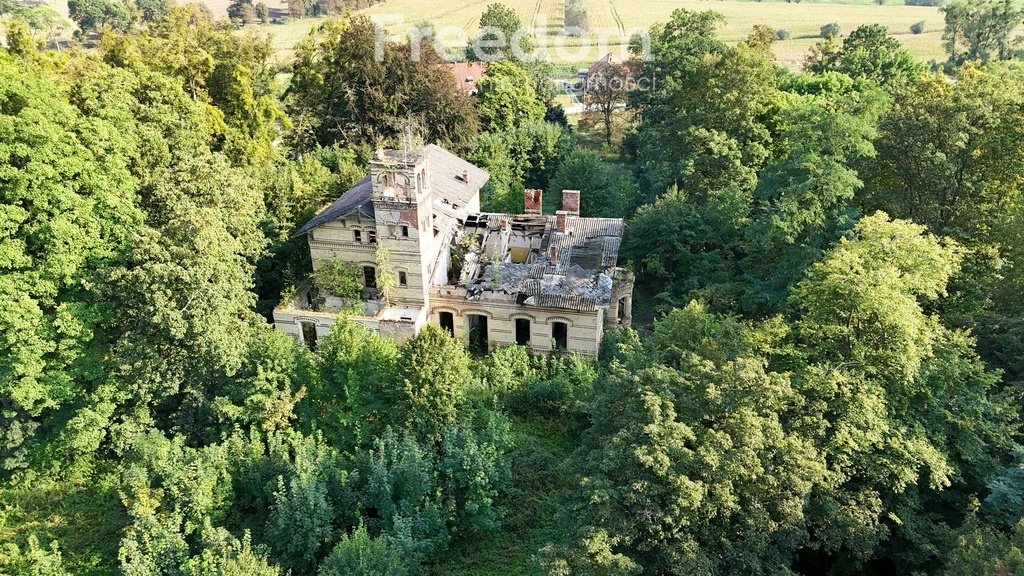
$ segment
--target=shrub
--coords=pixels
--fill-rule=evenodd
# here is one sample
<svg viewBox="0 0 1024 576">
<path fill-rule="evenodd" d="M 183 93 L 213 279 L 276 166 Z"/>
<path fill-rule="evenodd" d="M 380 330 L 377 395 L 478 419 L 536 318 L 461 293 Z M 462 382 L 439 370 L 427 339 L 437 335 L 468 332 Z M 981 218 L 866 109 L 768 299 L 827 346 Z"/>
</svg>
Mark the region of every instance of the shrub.
<svg viewBox="0 0 1024 576">
<path fill-rule="evenodd" d="M 360 526 L 352 535 L 345 534 L 328 557 L 320 567 L 318 576 L 407 576 L 410 572 L 409 567 L 404 558 L 401 550 L 386 537 L 376 538 L 371 537 L 364 526 Z"/>
<path fill-rule="evenodd" d="M 841 29 L 839 23 L 833 22 L 820 27 L 820 36 L 823 38 L 830 38 L 839 37 Z"/>
<path fill-rule="evenodd" d="M 312 277 L 314 283 L 318 289 L 331 295 L 343 298 L 357 298 L 361 293 L 363 286 L 361 272 L 353 265 L 337 260 L 327 260 L 321 264 L 318 270 L 314 271 Z"/>
<path fill-rule="evenodd" d="M 912 33 L 916 35 L 921 34 L 925 31 L 926 23 L 924 20 L 918 22 L 911 25 L 910 29 Z"/>
<path fill-rule="evenodd" d="M 778 40 L 783 41 L 790 39 L 791 35 L 790 31 L 786 29 L 778 29 L 776 32 L 776 36 Z"/>
</svg>

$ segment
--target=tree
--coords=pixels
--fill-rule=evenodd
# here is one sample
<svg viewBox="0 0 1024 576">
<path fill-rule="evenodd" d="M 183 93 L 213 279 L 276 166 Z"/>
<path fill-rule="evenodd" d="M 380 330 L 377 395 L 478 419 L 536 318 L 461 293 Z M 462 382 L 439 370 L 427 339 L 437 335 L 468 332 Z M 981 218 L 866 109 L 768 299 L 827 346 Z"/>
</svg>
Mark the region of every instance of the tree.
<svg viewBox="0 0 1024 576">
<path fill-rule="evenodd" d="M 352 16 L 344 19 L 327 21 L 298 46 L 294 74 L 285 97 L 286 104 L 294 124 L 292 136 L 300 149 L 307 150 L 318 144 L 328 146 L 336 142 L 349 146 L 375 146 L 399 136 L 411 117 L 420 120 L 426 140 L 458 149 L 467 144 L 478 130 L 477 116 L 470 97 L 459 92 L 448 70 L 439 65 L 442 61 L 426 42 L 420 45 L 419 59 L 409 57 L 412 45 L 384 42 L 382 59 L 375 58 L 375 26 L 366 16 Z"/>
<path fill-rule="evenodd" d="M 471 378 L 470 359 L 463 343 L 454 339 L 442 329 L 433 325 L 423 327 L 419 334 L 406 342 L 400 349 L 401 359 L 398 364 L 398 377 L 390 384 L 397 402 L 396 421 L 403 423 L 416 432 L 419 437 L 428 440 L 440 439 L 443 427 L 457 423 L 459 415 L 459 407 L 466 396 Z"/>
<path fill-rule="evenodd" d="M 700 573 L 781 573 L 787 570 L 797 549 L 805 542 L 806 534 L 800 504 L 825 476 L 824 460 L 812 444 L 788 422 L 799 397 L 784 374 L 767 373 L 748 342 L 726 355 L 708 354 L 700 339 L 688 342 L 669 337 L 678 346 L 671 351 L 654 346 L 648 352 L 662 356 L 660 361 L 644 352 L 635 353 L 622 365 L 612 365 L 609 375 L 598 381 L 587 405 L 590 422 L 578 457 L 584 472 L 575 506 L 565 515 L 576 524 L 577 544 L 562 559 L 568 573 L 660 574 L 685 565 Z M 693 320 L 730 339 L 745 340 L 734 322 L 709 315 L 693 303 L 686 310 L 686 319 L 671 317 L 655 326 L 656 334 L 689 330 Z"/>
<path fill-rule="evenodd" d="M 55 83 L 28 72 L 28 62 L 8 58 L 0 62 L 0 101 L 19 104 L 5 107 L 0 117 L 12 128 L 0 135 L 0 152 L 7 174 L 0 189 L 0 210 L 6 222 L 1 251 L 0 297 L 6 304 L 0 311 L 0 432 L 0 467 L 6 473 L 27 465 L 34 435 L 42 424 L 58 424 L 45 415 L 69 406 L 103 374 L 99 370 L 103 350 L 95 346 L 110 318 L 99 284 L 100 269 L 118 265 L 143 215 L 135 204 L 137 182 L 121 150 L 131 145 L 129 138 L 112 119 L 89 119 L 69 104 Z"/>
<path fill-rule="evenodd" d="M 360 526 L 351 535 L 345 534 L 318 570 L 317 576 L 407 576 L 410 571 L 407 563 L 400 550 L 392 544 L 387 537 L 375 538 L 371 537 L 364 526 Z"/>
<path fill-rule="evenodd" d="M 753 189 L 757 172 L 769 158 L 776 114 L 780 104 L 779 78 L 770 49 L 758 37 L 728 49 L 714 36 L 714 28 L 721 17 L 713 13 L 695 13 L 677 9 L 668 25 L 652 30 L 653 61 L 645 63 L 643 76 L 652 78 L 656 89 L 633 96 L 633 105 L 640 106 L 642 119 L 637 131 L 635 167 L 641 178 L 641 188 L 652 200 L 674 183 L 695 195 L 715 194 L 729 188 L 747 194 Z"/>
<path fill-rule="evenodd" d="M 867 370 L 913 378 L 920 369 L 923 359 L 930 355 L 934 324 L 922 311 L 920 299 L 933 300 L 945 294 L 946 284 L 957 268 L 960 259 L 955 245 L 925 234 L 925 227 L 904 221 L 892 221 L 882 212 L 861 219 L 854 228 L 853 239 L 844 238 L 822 261 L 813 264 L 790 297 L 802 313 L 801 332 L 824 355 L 853 362 Z"/>
<path fill-rule="evenodd" d="M 845 38 L 841 46 L 835 48 L 831 40 L 826 40 L 824 44 L 820 43 L 807 60 L 806 66 L 809 71 L 819 73 L 829 70 L 840 72 L 855 78 L 867 78 L 886 88 L 891 89 L 907 86 L 917 78 L 924 70 L 923 66 L 894 38 L 890 36 L 886 28 L 878 24 L 859 26 Z"/>
<path fill-rule="evenodd" d="M 1004 60 L 1012 57 L 1010 34 L 1024 20 L 1024 8 L 1012 0 L 954 0 L 940 8 L 945 18 L 945 27 L 942 39 L 951 63 L 959 64 L 969 60 L 980 60 L 984 62 L 995 59 Z"/>
<path fill-rule="evenodd" d="M 576 149 L 567 155 L 558 166 L 550 182 L 548 196 L 558 205 L 557 193 L 567 189 L 580 191 L 580 213 L 586 216 L 623 217 L 629 214 L 633 207 L 633 193 L 631 182 L 615 173 L 597 152 L 584 149 Z"/>
<path fill-rule="evenodd" d="M 586 79 L 584 102 L 587 106 L 601 114 L 605 129 L 605 143 L 611 146 L 613 111 L 626 102 L 632 77 L 631 69 L 624 63 L 611 61 Z"/>
<path fill-rule="evenodd" d="M 326 293 L 335 296 L 345 299 L 352 299 L 359 298 L 363 288 L 363 282 L 361 270 L 352 265 L 342 261 L 330 259 L 321 263 L 318 269 L 313 272 L 312 279 L 315 286 Z"/>
<path fill-rule="evenodd" d="M 491 3 L 481 15 L 479 23 L 480 31 L 470 44 L 470 59 L 492 62 L 503 60 L 526 60 L 533 49 L 533 43 L 516 12 L 510 7 L 500 3 Z"/>
<path fill-rule="evenodd" d="M 195 100 L 214 105 L 221 117 L 214 116 L 206 122 L 218 125 L 221 142 L 214 146 L 215 150 L 225 152 L 235 165 L 261 165 L 270 161 L 281 152 L 273 143 L 290 124 L 277 101 L 274 73 L 270 63 L 271 49 L 268 38 L 236 35 L 234 26 L 223 22 L 214 22 L 211 14 L 200 5 L 191 4 L 169 9 L 158 21 L 149 25 L 146 32 L 105 39 L 102 46 L 106 60 L 120 66 L 136 70 L 144 66 L 178 79 Z"/>
<path fill-rule="evenodd" d="M 227 10 L 228 17 L 237 22 L 243 25 L 252 23 L 247 20 L 247 14 L 255 17 L 255 13 L 252 0 L 232 0 L 232 2 L 228 5 Z"/>
<path fill-rule="evenodd" d="M 153 23 L 158 21 L 162 18 L 169 8 L 166 0 L 135 0 L 135 4 L 141 15 L 142 20 L 147 23 Z"/>
<path fill-rule="evenodd" d="M 531 123 L 536 123 L 543 120 L 545 112 L 544 104 L 539 100 L 533 88 L 533 83 L 526 71 L 514 63 L 502 61 L 491 63 L 484 75 L 478 83 L 478 95 L 481 125 L 482 129 L 489 132 L 504 132 Z"/>
<path fill-rule="evenodd" d="M 848 86 L 835 94 L 808 95 L 794 101 L 781 114 L 786 127 L 781 133 L 778 157 L 761 172 L 754 194 L 756 204 L 755 215 L 746 230 L 744 269 L 754 287 L 744 295 L 744 310 L 760 314 L 779 310 L 793 285 L 802 277 L 805 270 L 852 228 L 859 214 L 854 197 L 863 184 L 852 166 L 873 157 L 875 152 L 871 140 L 877 135 L 874 126 L 882 107 L 882 97 L 871 90 L 857 91 Z"/>
<path fill-rule="evenodd" d="M 96 31 L 104 25 L 108 25 L 115 30 L 126 31 L 131 24 L 131 17 L 126 7 L 117 0 L 68 0 L 68 6 L 69 14 L 72 20 L 75 21 L 82 33 L 87 35 Z"/>
<path fill-rule="evenodd" d="M 385 306 L 389 306 L 395 295 L 395 290 L 397 286 L 397 273 L 390 259 L 390 252 L 382 243 L 378 243 L 375 251 L 376 283 L 381 299 Z"/>
<path fill-rule="evenodd" d="M 178 403 L 189 404 L 200 395 L 194 387 L 219 371 L 231 376 L 238 370 L 262 320 L 253 312 L 252 263 L 266 242 L 258 227 L 262 212 L 259 193 L 241 173 L 231 168 L 223 157 L 208 153 L 185 158 L 153 175 L 152 180 L 140 193 L 140 205 L 146 213 L 145 227 L 133 236 L 124 267 L 106 271 L 103 290 L 111 306 L 120 306 L 117 318 L 110 321 L 112 336 L 110 360 L 118 377 L 131 384 L 133 402 L 161 402 L 180 394 Z M 179 420 L 179 433 L 204 433 L 203 426 L 192 427 Z M 162 415 L 172 421 L 184 415 L 173 410 Z"/>
<path fill-rule="evenodd" d="M 511 213 L 520 212 L 523 206 L 522 189 L 527 188 L 548 189 L 551 177 L 572 146 L 571 134 L 565 128 L 546 122 L 533 122 L 508 131 L 483 133 L 474 143 L 474 147 L 467 155 L 467 159 L 487 169 L 492 176 L 481 192 L 482 205 L 488 210 Z"/>
<path fill-rule="evenodd" d="M 953 236 L 962 241 L 982 240 L 1006 206 L 1011 206 L 1020 195 L 1018 184 L 1024 165 L 1010 160 L 1024 150 L 1024 117 L 1020 113 L 1020 80 L 1011 76 L 989 73 L 967 65 L 956 72 L 956 82 L 949 82 L 941 76 L 925 76 L 881 118 L 877 160 L 871 162 L 872 170 L 861 170 L 865 177 L 864 204 L 868 210 L 880 209 L 927 226 L 936 233 Z"/>
<path fill-rule="evenodd" d="M 68 22 L 54 10 L 47 6 L 37 6 L 29 8 L 17 8 L 12 12 L 12 16 L 27 23 L 32 32 L 43 35 L 47 43 L 52 43 L 59 51 L 60 43 L 56 40 L 68 28 Z"/>
</svg>

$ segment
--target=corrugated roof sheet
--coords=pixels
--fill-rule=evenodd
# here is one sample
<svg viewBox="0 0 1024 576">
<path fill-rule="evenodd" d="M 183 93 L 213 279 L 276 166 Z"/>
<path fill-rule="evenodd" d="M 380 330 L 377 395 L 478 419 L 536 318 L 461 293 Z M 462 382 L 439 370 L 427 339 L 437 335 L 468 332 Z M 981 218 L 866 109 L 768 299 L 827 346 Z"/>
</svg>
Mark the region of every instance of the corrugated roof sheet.
<svg viewBox="0 0 1024 576">
<path fill-rule="evenodd" d="M 374 218 L 374 210 L 371 202 L 372 192 L 371 176 L 367 176 L 320 212 L 293 234 L 293 237 L 302 235 L 325 223 L 350 213 L 359 209 L 363 214 L 370 218 Z"/>
</svg>

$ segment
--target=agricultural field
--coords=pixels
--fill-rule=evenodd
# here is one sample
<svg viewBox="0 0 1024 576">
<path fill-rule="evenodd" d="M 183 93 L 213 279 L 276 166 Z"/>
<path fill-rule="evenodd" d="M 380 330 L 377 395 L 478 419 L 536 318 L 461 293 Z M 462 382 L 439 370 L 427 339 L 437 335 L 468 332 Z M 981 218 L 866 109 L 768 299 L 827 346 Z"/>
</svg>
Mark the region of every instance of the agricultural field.
<svg viewBox="0 0 1024 576">
<path fill-rule="evenodd" d="M 674 9 L 715 10 L 726 18 L 719 35 L 729 42 L 740 42 L 756 24 L 788 29 L 792 38 L 777 43 L 775 49 L 779 64 L 794 68 L 799 66 L 811 45 L 818 41 L 819 27 L 830 22 L 838 22 L 845 33 L 863 24 L 881 23 L 919 58 L 925 61 L 945 58 L 940 42 L 943 19 L 937 8 L 912 6 L 891 3 L 881 6 L 868 0 L 845 2 L 778 2 L 683 0 L 586 0 L 590 32 L 605 41 L 602 45 L 584 46 L 579 38 L 562 38 L 564 0 L 503 0 L 505 4 L 516 10 L 524 23 L 530 23 L 538 27 L 537 44 L 548 47 L 548 58 L 556 63 L 575 64 L 591 63 L 605 53 L 624 51 L 630 31 L 647 28 L 654 23 L 666 20 Z M 362 12 L 380 20 L 392 32 L 400 32 L 409 26 L 429 22 L 440 30 L 447 30 L 450 38 L 471 37 L 476 31 L 480 15 L 493 0 L 472 0 L 456 3 L 446 0 L 389 0 Z M 289 57 L 293 48 L 319 21 L 314 18 L 263 27 L 272 35 L 281 58 Z M 918 35 L 910 34 L 910 25 L 925 20 L 926 32 Z"/>
</svg>

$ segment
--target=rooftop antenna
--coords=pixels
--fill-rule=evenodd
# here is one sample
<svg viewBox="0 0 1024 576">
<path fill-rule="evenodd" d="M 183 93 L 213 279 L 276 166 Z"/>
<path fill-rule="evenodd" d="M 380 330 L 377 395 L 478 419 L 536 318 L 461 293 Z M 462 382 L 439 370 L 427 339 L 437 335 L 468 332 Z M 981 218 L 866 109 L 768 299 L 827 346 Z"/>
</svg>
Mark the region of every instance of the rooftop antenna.
<svg viewBox="0 0 1024 576">
<path fill-rule="evenodd" d="M 424 143 L 422 133 L 422 128 L 421 124 L 412 118 L 408 118 L 404 123 L 401 130 L 401 144 L 406 152 L 418 150 L 422 148 Z"/>
</svg>

